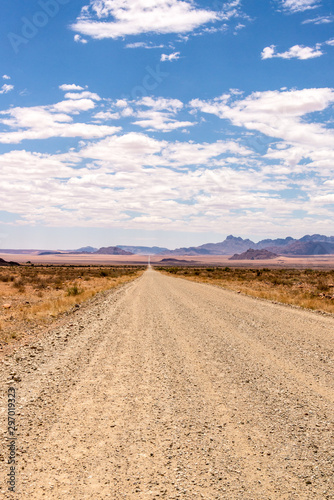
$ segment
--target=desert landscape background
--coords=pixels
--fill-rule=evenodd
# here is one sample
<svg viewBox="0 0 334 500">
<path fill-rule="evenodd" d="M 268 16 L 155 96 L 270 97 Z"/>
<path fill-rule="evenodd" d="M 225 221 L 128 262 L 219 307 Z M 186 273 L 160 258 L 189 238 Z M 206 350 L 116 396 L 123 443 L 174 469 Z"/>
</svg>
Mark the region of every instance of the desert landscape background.
<svg viewBox="0 0 334 500">
<path fill-rule="evenodd" d="M 333 3 L 328 0 L 281 0 L 263 1 L 223 0 L 19 0 L 2 2 L 0 30 L 0 306 L 0 500 L 334 500 L 334 79 Z"/>
<path fill-rule="evenodd" d="M 2 343 L 0 347 L 23 337 L 40 326 L 49 324 L 63 314 L 99 293 L 120 285 L 141 275 L 146 268 L 152 266 L 161 272 L 194 281 L 203 282 L 251 296 L 328 313 L 334 313 L 334 253 L 334 237 L 315 234 L 305 236 L 297 240 L 291 237 L 276 239 L 264 239 L 257 243 L 250 240 L 230 235 L 223 242 L 173 250 L 162 247 L 116 246 L 97 248 L 90 246 L 71 251 L 57 250 L 0 250 L 0 338 Z"/>
</svg>

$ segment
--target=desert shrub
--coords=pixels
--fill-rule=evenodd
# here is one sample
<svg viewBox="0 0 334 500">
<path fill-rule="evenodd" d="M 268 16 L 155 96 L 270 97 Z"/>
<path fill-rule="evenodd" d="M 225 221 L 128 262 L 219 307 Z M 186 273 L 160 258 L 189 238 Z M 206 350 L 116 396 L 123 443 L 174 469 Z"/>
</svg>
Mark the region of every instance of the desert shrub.
<svg viewBox="0 0 334 500">
<path fill-rule="evenodd" d="M 15 289 L 16 287 L 17 292 L 22 293 L 26 292 L 25 291 L 25 284 L 24 280 L 20 279 L 16 280 L 12 283 L 12 285 Z"/>
<path fill-rule="evenodd" d="M 54 288 L 57 290 L 59 290 L 63 288 L 63 282 L 61 280 L 57 279 L 58 280 L 55 280 L 54 284 Z"/>
<path fill-rule="evenodd" d="M 68 288 L 67 293 L 68 296 L 76 296 L 82 293 L 82 289 L 81 291 L 75 283 L 73 286 Z"/>
<path fill-rule="evenodd" d="M 322 292 L 329 291 L 329 287 L 327 282 L 324 278 L 320 278 L 318 281 L 317 286 L 317 290 Z"/>
<path fill-rule="evenodd" d="M 37 278 L 34 282 L 35 285 L 37 289 L 45 289 L 47 286 L 47 280 L 45 279 Z"/>
<path fill-rule="evenodd" d="M 18 278 L 17 280 L 13 281 L 12 286 L 15 288 L 19 288 L 23 287 L 26 283 L 22 278 Z"/>
<path fill-rule="evenodd" d="M 177 274 L 179 270 L 177 267 L 171 267 L 167 269 L 168 272 L 172 274 Z"/>
</svg>

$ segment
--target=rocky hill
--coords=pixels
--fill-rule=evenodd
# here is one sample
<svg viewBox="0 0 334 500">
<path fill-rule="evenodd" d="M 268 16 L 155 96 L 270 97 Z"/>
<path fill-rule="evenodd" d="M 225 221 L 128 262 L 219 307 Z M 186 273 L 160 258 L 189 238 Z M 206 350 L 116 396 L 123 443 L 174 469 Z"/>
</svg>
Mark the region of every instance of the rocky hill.
<svg viewBox="0 0 334 500">
<path fill-rule="evenodd" d="M 285 255 L 309 255 L 307 256 L 316 255 L 325 255 L 334 254 L 334 243 L 325 242 L 321 241 L 302 241 L 298 240 L 284 247 L 270 247 L 271 250 L 278 252 Z"/>
<path fill-rule="evenodd" d="M 117 247 L 134 254 L 141 255 L 157 255 L 161 254 L 165 252 L 169 252 L 171 251 L 167 249 L 169 248 L 153 246 L 152 247 L 142 246 L 135 246 L 117 245 Z"/>
<path fill-rule="evenodd" d="M 161 259 L 159 262 L 163 264 L 178 264 L 182 263 L 183 264 L 187 264 L 196 263 L 196 261 L 190 260 L 185 260 L 173 258 L 163 258 L 165 259 Z"/>
<path fill-rule="evenodd" d="M 128 252 L 118 247 L 110 246 L 112 247 L 103 247 L 98 250 L 99 251 L 94 252 L 94 254 L 113 255 L 133 255 L 133 253 L 132 252 Z"/>
<path fill-rule="evenodd" d="M 85 247 L 80 248 L 75 252 L 82 253 L 94 253 L 98 251 L 98 248 L 96 248 L 91 246 L 87 246 Z"/>
<path fill-rule="evenodd" d="M 11 261 L 9 262 L 5 261 L 4 259 L 0 258 L 0 266 L 19 266 L 20 264 L 16 262 Z"/>
<path fill-rule="evenodd" d="M 228 260 L 263 260 L 272 259 L 278 257 L 278 255 L 274 253 L 267 250 L 260 250 L 248 249 L 247 251 L 240 254 L 235 254 Z"/>
</svg>

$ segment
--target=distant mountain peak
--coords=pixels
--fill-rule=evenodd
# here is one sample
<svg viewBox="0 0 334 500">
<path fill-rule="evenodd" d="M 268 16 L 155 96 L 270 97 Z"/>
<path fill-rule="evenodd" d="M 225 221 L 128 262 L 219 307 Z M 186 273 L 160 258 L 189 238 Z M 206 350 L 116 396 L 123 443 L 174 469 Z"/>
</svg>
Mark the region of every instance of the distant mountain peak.
<svg viewBox="0 0 334 500">
<path fill-rule="evenodd" d="M 110 255 L 133 255 L 133 253 L 132 252 L 128 252 L 118 247 L 112 246 L 110 247 L 103 247 L 98 250 L 99 251 L 94 252 L 95 254 Z"/>
<path fill-rule="evenodd" d="M 88 246 L 80 248 L 75 252 L 79 252 L 92 253 L 96 252 L 98 249 L 91 246 Z"/>
<path fill-rule="evenodd" d="M 141 246 L 121 245 L 117 245 L 117 247 L 134 254 L 141 255 L 158 255 L 164 253 L 162 252 L 167 252 L 171 251 L 168 248 L 155 246 L 147 247 L 149 246 Z"/>
<path fill-rule="evenodd" d="M 228 260 L 265 260 L 272 259 L 277 257 L 277 254 L 264 249 L 260 250 L 248 249 L 247 251 L 240 254 L 235 254 Z"/>
<path fill-rule="evenodd" d="M 244 240 L 240 237 L 236 237 L 232 235 L 228 235 L 230 236 L 227 236 L 225 241 L 242 241 Z"/>
</svg>

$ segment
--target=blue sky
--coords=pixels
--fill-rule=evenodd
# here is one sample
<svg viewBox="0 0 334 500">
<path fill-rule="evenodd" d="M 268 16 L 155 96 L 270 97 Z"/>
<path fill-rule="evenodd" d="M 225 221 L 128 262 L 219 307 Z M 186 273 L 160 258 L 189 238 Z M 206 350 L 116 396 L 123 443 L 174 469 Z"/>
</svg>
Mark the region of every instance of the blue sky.
<svg viewBox="0 0 334 500">
<path fill-rule="evenodd" d="M 334 181 L 333 177 L 334 155 L 333 105 L 334 101 L 334 6 L 329 0 L 214 1 L 142 0 L 4 0 L 2 5 L 0 55 L 0 248 L 74 248 L 88 244 L 96 246 L 120 244 L 157 245 L 172 247 L 221 241 L 230 233 L 257 240 L 267 237 L 300 236 L 309 233 L 333 234 Z"/>
</svg>

